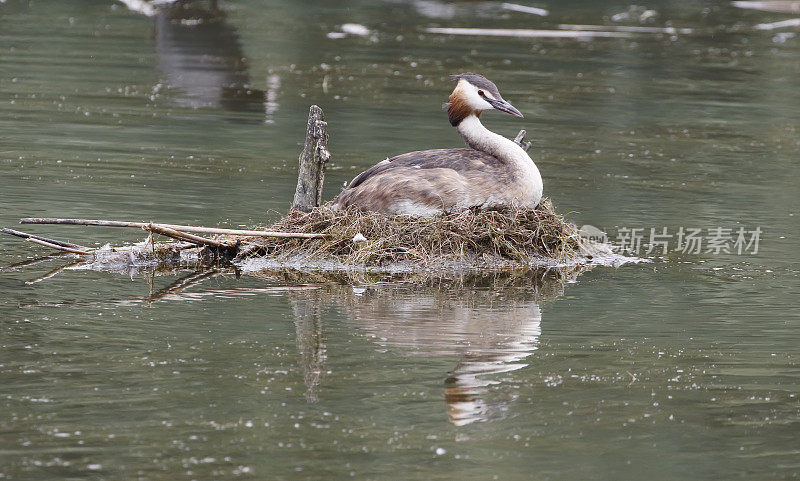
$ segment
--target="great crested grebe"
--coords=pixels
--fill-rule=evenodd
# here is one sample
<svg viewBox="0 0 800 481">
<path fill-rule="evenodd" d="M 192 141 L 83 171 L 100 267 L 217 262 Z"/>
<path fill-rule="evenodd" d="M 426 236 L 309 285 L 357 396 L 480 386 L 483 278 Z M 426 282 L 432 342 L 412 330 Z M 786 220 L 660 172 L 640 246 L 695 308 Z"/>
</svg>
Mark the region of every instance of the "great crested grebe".
<svg viewBox="0 0 800 481">
<path fill-rule="evenodd" d="M 535 208 L 541 200 L 543 185 L 539 170 L 524 149 L 511 140 L 490 131 L 481 124 L 479 116 L 485 110 L 495 109 L 522 118 L 519 111 L 503 99 L 494 83 L 480 75 L 471 72 L 451 76 L 458 83 L 445 105 L 450 122 L 471 148 L 439 149 L 410 152 L 384 160 L 355 177 L 333 202 L 333 209 L 353 208 L 365 211 L 376 211 L 402 215 L 427 216 L 471 208 L 512 207 Z"/>
</svg>

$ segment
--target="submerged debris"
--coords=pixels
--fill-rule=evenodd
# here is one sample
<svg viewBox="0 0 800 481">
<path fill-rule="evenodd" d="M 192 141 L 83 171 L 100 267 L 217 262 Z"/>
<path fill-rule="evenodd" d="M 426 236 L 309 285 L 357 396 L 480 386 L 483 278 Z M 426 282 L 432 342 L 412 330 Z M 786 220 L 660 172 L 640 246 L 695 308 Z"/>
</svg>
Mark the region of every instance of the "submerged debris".
<svg viewBox="0 0 800 481">
<path fill-rule="evenodd" d="M 115 246 L 108 244 L 93 250 L 89 256 L 82 256 L 79 264 L 70 267 L 75 269 L 118 272 L 132 275 L 142 270 L 152 269 L 199 268 L 213 263 L 211 258 L 203 252 L 208 248 L 202 248 L 189 244 L 169 242 L 154 242 L 152 236 L 148 236 L 147 240 L 129 245 Z"/>
</svg>

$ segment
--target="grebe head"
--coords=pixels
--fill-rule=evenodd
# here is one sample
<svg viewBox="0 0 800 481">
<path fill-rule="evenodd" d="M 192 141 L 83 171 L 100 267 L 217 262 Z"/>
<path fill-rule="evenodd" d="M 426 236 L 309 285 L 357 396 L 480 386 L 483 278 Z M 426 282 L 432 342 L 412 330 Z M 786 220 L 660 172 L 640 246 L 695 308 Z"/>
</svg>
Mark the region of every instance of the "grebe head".
<svg viewBox="0 0 800 481">
<path fill-rule="evenodd" d="M 503 99 L 494 83 L 481 75 L 472 73 L 465 73 L 450 76 L 457 84 L 449 98 L 449 102 L 445 104 L 451 124 L 456 127 L 462 120 L 470 115 L 479 116 L 483 110 L 495 109 L 519 117 L 524 117 L 521 113 L 509 103 Z"/>
</svg>

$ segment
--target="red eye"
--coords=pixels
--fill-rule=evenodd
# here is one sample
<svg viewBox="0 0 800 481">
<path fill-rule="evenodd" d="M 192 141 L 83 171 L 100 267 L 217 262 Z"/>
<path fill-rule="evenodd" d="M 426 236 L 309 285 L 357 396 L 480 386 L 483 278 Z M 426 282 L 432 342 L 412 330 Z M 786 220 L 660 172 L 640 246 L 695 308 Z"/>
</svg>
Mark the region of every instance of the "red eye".
<svg viewBox="0 0 800 481">
<path fill-rule="evenodd" d="M 479 96 L 484 97 L 485 95 L 484 91 L 482 90 L 478 90 L 478 92 L 477 92 Z"/>
</svg>

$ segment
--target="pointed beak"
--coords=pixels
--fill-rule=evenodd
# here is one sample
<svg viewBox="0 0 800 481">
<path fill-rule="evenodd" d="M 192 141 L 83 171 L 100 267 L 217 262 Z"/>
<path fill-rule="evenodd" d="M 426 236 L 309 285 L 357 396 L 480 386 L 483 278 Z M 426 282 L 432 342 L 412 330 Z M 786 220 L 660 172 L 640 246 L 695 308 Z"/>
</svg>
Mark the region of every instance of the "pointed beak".
<svg viewBox="0 0 800 481">
<path fill-rule="evenodd" d="M 494 109 L 522 118 L 523 117 L 522 113 L 506 101 L 501 99 L 493 99 L 485 98 L 485 100 L 491 104 Z"/>
</svg>

